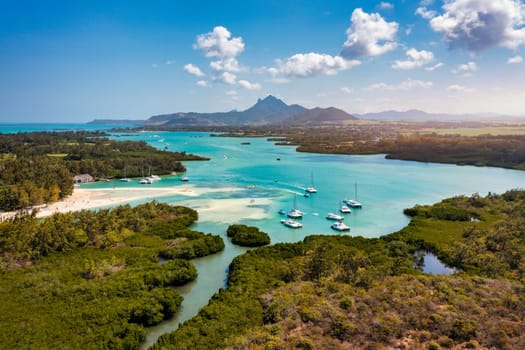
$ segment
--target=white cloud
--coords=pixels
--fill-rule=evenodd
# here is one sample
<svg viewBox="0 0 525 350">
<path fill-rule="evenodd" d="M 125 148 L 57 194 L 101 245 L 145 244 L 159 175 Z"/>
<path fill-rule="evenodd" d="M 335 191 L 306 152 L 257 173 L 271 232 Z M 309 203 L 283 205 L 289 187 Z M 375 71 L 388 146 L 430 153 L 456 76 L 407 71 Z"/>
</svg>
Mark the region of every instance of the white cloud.
<svg viewBox="0 0 525 350">
<path fill-rule="evenodd" d="M 405 35 L 408 36 L 412 33 L 414 27 L 413 23 L 412 25 L 408 25 L 405 29 Z"/>
<path fill-rule="evenodd" d="M 392 3 L 386 2 L 382 2 L 377 6 L 381 9 L 386 10 L 390 10 L 394 8 L 394 5 Z"/>
<path fill-rule="evenodd" d="M 206 57 L 217 57 L 221 59 L 234 58 L 244 50 L 244 44 L 241 37 L 231 38 L 231 34 L 224 26 L 217 26 L 212 30 L 214 31 L 203 34 L 197 36 L 197 41 L 194 45 L 194 48 L 199 49 L 203 52 Z"/>
<path fill-rule="evenodd" d="M 365 88 L 365 90 L 377 90 L 398 91 L 404 91 L 411 90 L 417 88 L 428 88 L 432 87 L 433 83 L 429 81 L 414 80 L 410 78 L 396 85 L 390 85 L 383 82 L 379 83 L 373 84 Z"/>
<path fill-rule="evenodd" d="M 233 74 L 229 72 L 222 72 L 221 74 L 217 75 L 214 79 L 229 85 L 235 85 L 237 81 L 236 79 L 237 79 L 236 75 Z"/>
<path fill-rule="evenodd" d="M 418 51 L 413 48 L 406 51 L 406 55 L 408 58 L 408 60 L 402 61 L 396 60 L 392 66 L 393 70 L 394 69 L 408 70 L 421 67 L 433 61 L 434 59 L 434 55 L 432 52 L 424 50 Z"/>
<path fill-rule="evenodd" d="M 218 71 L 239 72 L 242 70 L 238 62 L 235 58 L 226 58 L 226 59 L 214 61 L 210 62 L 210 66 L 213 70 Z"/>
<path fill-rule="evenodd" d="M 428 6 L 433 4 L 434 2 L 434 0 L 423 0 L 420 2 L 420 6 Z"/>
<path fill-rule="evenodd" d="M 351 18 L 351 26 L 346 30 L 347 39 L 343 46 L 342 55 L 347 58 L 356 58 L 362 56 L 375 56 L 383 54 L 396 48 L 397 44 L 395 38 L 399 25 L 395 22 L 387 22 L 379 13 L 367 14 L 360 8 L 358 8 L 353 11 Z"/>
<path fill-rule="evenodd" d="M 455 84 L 451 85 L 450 84 L 447 88 L 448 91 L 457 92 L 471 92 L 475 90 L 467 87 Z"/>
<path fill-rule="evenodd" d="M 234 90 L 228 90 L 227 92 L 226 90 L 226 95 L 233 96 L 237 96 L 238 94 L 238 92 Z"/>
<path fill-rule="evenodd" d="M 454 49 L 464 49 L 470 52 L 479 53 L 487 49 L 498 46 L 503 46 L 511 48 L 515 48 L 525 43 L 525 7 L 521 0 L 447 0 L 443 6 L 444 13 L 431 19 L 430 24 L 433 30 L 443 35 L 445 41 Z"/>
<path fill-rule="evenodd" d="M 158 68 L 158 64 L 153 63 L 152 65 L 151 63 L 151 68 L 155 69 Z"/>
<path fill-rule="evenodd" d="M 430 67 L 426 67 L 425 70 L 431 72 L 436 70 L 444 66 L 444 63 L 440 62 Z"/>
<path fill-rule="evenodd" d="M 238 83 L 238 85 L 245 89 L 250 90 L 258 90 L 261 88 L 260 84 L 256 83 L 252 83 L 248 81 L 244 80 L 239 80 Z"/>
<path fill-rule="evenodd" d="M 205 88 L 210 86 L 208 82 L 204 80 L 200 80 L 196 82 L 196 85 L 200 87 Z"/>
<path fill-rule="evenodd" d="M 205 76 L 205 75 L 201 70 L 200 68 L 190 63 L 191 64 L 187 64 L 184 66 L 184 70 L 188 73 L 199 77 Z"/>
<path fill-rule="evenodd" d="M 508 64 L 518 64 L 523 62 L 523 57 L 519 55 L 516 55 L 516 56 L 509 58 L 507 61 Z"/>
<path fill-rule="evenodd" d="M 353 90 L 351 88 L 347 87 L 342 87 L 341 86 L 340 91 L 346 94 L 352 94 Z"/>
<path fill-rule="evenodd" d="M 166 60 L 165 64 L 168 65 L 174 64 L 176 61 L 174 60 Z"/>
<path fill-rule="evenodd" d="M 222 26 L 216 26 L 212 32 L 198 35 L 196 41 L 193 47 L 203 52 L 205 57 L 212 58 L 216 58 L 214 61 L 210 62 L 210 68 L 218 73 L 215 79 L 229 84 L 236 84 L 236 76 L 230 73 L 236 73 L 243 70 L 240 65 L 236 57 L 244 51 L 244 43 L 242 37 L 236 37 L 232 38 L 232 36 L 228 29 Z"/>
<path fill-rule="evenodd" d="M 455 74 L 460 74 L 464 76 L 465 77 L 470 77 L 478 68 L 476 64 L 476 63 L 471 61 L 465 64 L 462 64 L 452 71 Z"/>
<path fill-rule="evenodd" d="M 291 77 L 310 77 L 318 75 L 335 75 L 340 71 L 349 69 L 360 64 L 361 62 L 357 60 L 347 60 L 339 56 L 333 56 L 326 54 L 321 54 L 311 52 L 313 53 L 301 54 L 296 54 L 288 58 L 284 61 L 280 60 L 276 60 L 277 67 L 266 68 L 266 71 L 275 77 L 279 74 Z"/>
<path fill-rule="evenodd" d="M 435 17 L 436 17 L 437 13 L 436 11 L 427 9 L 425 6 L 422 6 L 417 8 L 415 13 L 416 15 L 420 15 L 423 18 L 429 20 Z"/>
</svg>

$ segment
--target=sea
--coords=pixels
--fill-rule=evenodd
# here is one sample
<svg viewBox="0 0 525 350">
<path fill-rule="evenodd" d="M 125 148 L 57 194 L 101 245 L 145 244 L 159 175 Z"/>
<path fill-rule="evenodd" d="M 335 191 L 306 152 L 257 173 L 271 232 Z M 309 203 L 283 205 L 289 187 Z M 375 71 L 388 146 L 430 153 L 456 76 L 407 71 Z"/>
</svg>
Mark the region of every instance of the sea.
<svg viewBox="0 0 525 350">
<path fill-rule="evenodd" d="M 197 194 L 190 196 L 168 194 L 131 203 L 136 204 L 153 199 L 196 209 L 199 213 L 199 221 L 193 228 L 199 231 L 221 235 L 227 244 L 223 252 L 193 261 L 200 275 L 196 280 L 180 289 L 184 299 L 181 311 L 172 319 L 150 329 L 143 349 L 154 343 L 160 335 L 175 330 L 179 323 L 193 317 L 218 289 L 226 286 L 227 270 L 232 258 L 248 250 L 230 243 L 226 235 L 227 225 L 239 223 L 257 226 L 270 235 L 272 242 L 297 242 L 312 234 L 347 235 L 372 238 L 395 232 L 408 224 L 409 220 L 403 213 L 403 209 L 419 204 L 433 204 L 451 196 L 494 193 L 501 193 L 509 189 L 525 187 L 525 172 L 499 168 L 464 166 L 385 159 L 383 154 L 362 156 L 297 153 L 294 146 L 278 146 L 264 138 L 246 138 L 216 137 L 204 132 L 134 132 L 112 133 L 112 138 L 119 140 L 141 140 L 161 150 L 184 152 L 210 157 L 209 161 L 184 162 L 186 173 L 166 176 L 151 185 L 140 185 L 137 178 L 130 182 L 101 182 L 82 185 L 86 189 L 121 187 L 134 188 L 144 186 L 179 189 Z M 52 130 L 86 130 L 109 129 L 117 126 L 76 124 L 0 124 L 0 132 L 10 132 Z M 352 229 L 348 232 L 342 233 L 332 230 L 326 216 L 330 212 L 338 213 L 344 199 L 356 199 L 364 205 L 344 216 L 344 222 Z M 293 208 L 303 211 L 302 228 L 296 229 L 285 227 L 281 222 L 286 216 L 278 213 L 281 209 L 287 212 Z M 305 187 L 314 186 L 318 191 L 305 198 Z M 190 181 L 181 181 L 183 175 Z"/>
</svg>

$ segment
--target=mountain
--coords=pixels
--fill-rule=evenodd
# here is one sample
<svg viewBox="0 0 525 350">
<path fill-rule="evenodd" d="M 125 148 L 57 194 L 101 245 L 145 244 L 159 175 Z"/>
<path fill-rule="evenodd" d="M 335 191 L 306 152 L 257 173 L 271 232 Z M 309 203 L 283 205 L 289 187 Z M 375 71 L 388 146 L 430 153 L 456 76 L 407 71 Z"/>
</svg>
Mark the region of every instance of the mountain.
<svg viewBox="0 0 525 350">
<path fill-rule="evenodd" d="M 441 121 L 445 122 L 460 121 L 473 121 L 518 120 L 524 119 L 523 117 L 511 116 L 494 113 L 463 114 L 430 113 L 415 109 L 404 111 L 396 111 L 392 110 L 375 113 L 360 114 L 359 117 L 363 119 L 368 119 L 386 121 Z"/>
<path fill-rule="evenodd" d="M 309 110 L 305 110 L 282 121 L 281 123 L 286 125 L 303 126 L 323 125 L 330 124 L 336 124 L 340 125 L 349 120 L 356 120 L 359 119 L 349 114 L 342 110 L 333 107 L 325 108 L 321 108 L 317 107 Z"/>
<path fill-rule="evenodd" d="M 158 115 L 150 117 L 145 123 L 145 125 L 165 126 L 201 126 L 248 125 L 262 125 L 275 123 L 307 110 L 303 107 L 298 105 L 288 105 L 281 100 L 271 95 L 263 99 L 258 99 L 257 103 L 251 107 L 243 111 L 236 111 L 212 113 L 200 113 L 192 112 L 186 113 L 182 112 L 170 114 Z"/>
</svg>

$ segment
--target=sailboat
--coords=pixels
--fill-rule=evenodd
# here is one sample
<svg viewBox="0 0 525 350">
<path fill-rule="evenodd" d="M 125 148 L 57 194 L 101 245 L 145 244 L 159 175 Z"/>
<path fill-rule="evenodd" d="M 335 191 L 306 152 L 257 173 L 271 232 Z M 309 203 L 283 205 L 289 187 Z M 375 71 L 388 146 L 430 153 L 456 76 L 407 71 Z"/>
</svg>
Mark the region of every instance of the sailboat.
<svg viewBox="0 0 525 350">
<path fill-rule="evenodd" d="M 142 179 L 138 182 L 141 184 L 152 184 L 153 181 L 148 177 L 145 178 L 144 175 L 144 170 L 142 167 Z"/>
<path fill-rule="evenodd" d="M 124 169 L 124 177 L 119 180 L 122 182 L 129 182 L 132 180 L 129 178 L 127 178 L 126 173 L 126 166 Z"/>
<path fill-rule="evenodd" d="M 313 186 L 313 172 L 311 175 L 311 186 L 306 188 L 305 191 L 308 193 L 317 193 L 317 189 Z"/>
<path fill-rule="evenodd" d="M 157 181 L 162 179 L 157 175 L 152 175 L 151 172 L 151 165 L 149 168 L 149 176 L 146 178 L 148 179 L 152 182 Z"/>
<path fill-rule="evenodd" d="M 361 203 L 357 201 L 357 183 L 355 183 L 355 199 L 348 199 L 343 201 L 348 205 L 353 208 L 362 208 L 362 204 Z"/>
<path fill-rule="evenodd" d="M 294 196 L 294 205 L 293 209 L 289 212 L 287 214 L 288 217 L 294 219 L 298 219 L 303 217 L 304 213 L 296 208 L 296 196 Z"/>
</svg>

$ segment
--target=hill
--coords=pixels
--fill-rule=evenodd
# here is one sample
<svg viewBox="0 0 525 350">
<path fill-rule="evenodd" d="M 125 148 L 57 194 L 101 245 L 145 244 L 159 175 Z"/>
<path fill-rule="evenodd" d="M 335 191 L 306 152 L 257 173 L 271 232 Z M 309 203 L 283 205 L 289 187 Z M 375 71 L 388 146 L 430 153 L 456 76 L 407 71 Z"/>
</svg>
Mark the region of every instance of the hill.
<svg viewBox="0 0 525 350">
<path fill-rule="evenodd" d="M 314 125 L 338 124 L 342 124 L 346 121 L 359 119 L 341 110 L 333 107 L 325 108 L 321 108 L 317 107 L 312 109 L 306 110 L 288 118 L 282 121 L 282 124 L 307 126 Z"/>
</svg>

